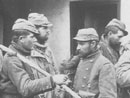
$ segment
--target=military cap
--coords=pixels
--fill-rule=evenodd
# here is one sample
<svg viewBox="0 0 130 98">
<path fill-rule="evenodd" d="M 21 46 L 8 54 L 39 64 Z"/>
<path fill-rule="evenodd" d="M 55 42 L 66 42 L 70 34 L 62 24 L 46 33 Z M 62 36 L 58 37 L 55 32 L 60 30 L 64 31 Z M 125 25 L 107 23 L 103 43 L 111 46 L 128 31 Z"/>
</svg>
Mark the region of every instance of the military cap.
<svg viewBox="0 0 130 98">
<path fill-rule="evenodd" d="M 34 25 L 30 22 L 24 19 L 20 18 L 16 20 L 12 28 L 12 30 L 27 30 L 33 33 L 38 34 L 39 34 L 38 30 L 36 29 L 35 25 Z"/>
<path fill-rule="evenodd" d="M 28 21 L 32 22 L 34 25 L 41 26 L 48 26 L 49 27 L 53 25 L 48 21 L 47 17 L 43 14 L 35 13 L 30 13 L 28 16 Z"/>
<path fill-rule="evenodd" d="M 114 26 L 118 28 L 122 31 L 123 31 L 125 35 L 128 35 L 128 32 L 125 30 L 126 28 L 125 24 L 119 20 L 114 18 L 115 19 L 113 19 L 107 24 L 105 28 L 107 28 L 111 26 Z"/>
<path fill-rule="evenodd" d="M 79 29 L 77 34 L 76 37 L 72 38 L 78 41 L 84 41 L 95 40 L 99 41 L 99 37 L 95 29 L 93 28 L 86 28 L 82 29 Z"/>
</svg>

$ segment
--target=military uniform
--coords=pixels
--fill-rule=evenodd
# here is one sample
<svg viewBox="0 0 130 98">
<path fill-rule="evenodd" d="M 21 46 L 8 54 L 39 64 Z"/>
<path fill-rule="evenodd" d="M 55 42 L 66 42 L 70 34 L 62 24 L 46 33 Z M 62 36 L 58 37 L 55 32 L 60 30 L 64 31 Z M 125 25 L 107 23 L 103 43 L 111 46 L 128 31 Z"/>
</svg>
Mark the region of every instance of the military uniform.
<svg viewBox="0 0 130 98">
<path fill-rule="evenodd" d="M 3 61 L 3 65 L 1 73 L 2 78 L 0 82 L 0 88 L 2 89 L 1 98 L 34 98 L 34 96 L 45 92 L 53 89 L 55 84 L 51 76 L 38 79 L 35 79 L 34 74 L 31 67 L 29 66 L 25 63 L 21 61 L 18 57 L 14 55 L 15 56 L 11 56 L 7 54 L 6 54 Z M 29 22 L 23 19 L 18 19 L 13 26 L 12 30 L 27 30 L 31 32 L 36 33 L 35 31 L 38 31 L 34 28 L 36 27 Z M 11 49 L 17 53 L 25 57 L 28 57 L 30 54 L 32 52 L 25 49 L 20 45 L 15 42 L 12 42 L 11 46 L 10 44 L 10 49 Z M 17 33 L 19 33 L 18 31 Z"/>
<path fill-rule="evenodd" d="M 95 52 L 95 53 L 90 55 L 83 59 L 81 59 L 77 69 L 74 81 L 74 85 L 73 86 L 76 92 L 78 92 L 80 90 L 91 92 L 95 94 L 96 94 L 96 98 L 114 98 L 118 97 L 116 95 L 116 83 L 115 72 L 113 66 L 110 62 L 110 61 L 105 58 L 105 57 L 101 55 L 99 51 Z"/>
<path fill-rule="evenodd" d="M 120 56 L 119 53 L 120 47 L 116 47 L 116 49 L 113 49 L 113 47 L 111 47 L 108 43 L 109 40 L 105 39 L 105 35 L 107 35 L 107 33 L 113 31 L 112 28 L 116 27 L 115 28 L 118 30 L 115 32 L 122 31 L 124 34 L 125 37 L 128 33 L 125 29 L 126 27 L 124 23 L 117 19 L 113 19 L 106 25 L 105 29 L 106 31 L 109 30 L 109 31 L 104 33 L 102 36 L 102 38 L 100 42 L 100 49 L 103 55 L 104 56 L 110 60 L 114 65 L 114 67 L 116 63 L 121 62 L 119 61 L 118 60 Z M 123 91 L 122 89 L 121 90 L 119 85 L 117 85 L 117 86 L 117 95 L 119 98 L 123 98 L 122 97 L 121 95 L 122 91 L 124 92 L 123 93 L 127 91 Z M 117 71 L 116 74 L 118 74 Z"/>
<path fill-rule="evenodd" d="M 92 52 L 91 50 L 91 53 L 89 53 L 90 51 L 89 45 L 90 45 L 89 41 L 99 41 L 99 38 L 97 33 L 95 29 L 93 28 L 88 28 L 86 29 L 80 29 L 77 34 L 77 35 L 73 38 L 79 42 L 77 48 L 78 50 L 79 48 L 79 56 L 81 52 L 81 58 L 79 64 L 77 68 L 76 74 L 74 79 L 74 83 L 73 87 L 76 92 L 79 92 L 81 90 L 87 92 L 85 93 L 90 92 L 94 94 L 95 94 L 94 98 L 115 98 L 117 97 L 117 93 L 116 91 L 117 89 L 116 84 L 115 71 L 112 63 L 106 58 L 102 55 L 98 49 L 98 46 L 95 46 L 95 49 L 94 47 Z M 85 54 L 87 55 L 83 55 L 83 53 L 87 53 Z M 89 95 L 88 98 L 90 97 Z M 92 47 L 90 48 L 92 49 Z M 85 51 L 86 49 L 86 52 Z M 87 54 L 88 53 L 88 56 Z"/>
<path fill-rule="evenodd" d="M 47 43 L 46 42 L 43 44 L 41 44 L 37 42 L 34 46 L 34 48 L 31 52 L 31 56 L 28 58 L 33 62 L 34 62 L 35 65 L 44 70 L 52 75 L 54 75 L 58 73 L 58 72 L 55 66 L 56 65 L 52 51 L 49 47 Z M 42 27 L 46 26 L 48 27 L 53 25 L 48 21 L 47 17 L 46 17 L 42 14 L 34 13 L 30 13 L 28 16 L 28 20 L 36 26 L 37 26 L 37 25 Z M 54 91 L 51 91 L 51 92 L 44 93 L 43 96 L 46 98 L 53 98 L 57 96 L 55 94 Z M 43 77 L 47 77 L 46 76 L 38 72 L 36 71 L 38 70 L 32 69 L 36 79 L 39 79 Z"/>
<path fill-rule="evenodd" d="M 119 52 L 113 49 L 109 46 L 107 45 L 103 37 L 102 38 L 99 45 L 100 45 L 100 50 L 103 56 L 104 56 L 108 59 L 114 64 L 116 64 L 119 58 Z"/>
<path fill-rule="evenodd" d="M 117 80 L 117 82 L 120 88 L 119 93 L 119 98 L 130 98 L 130 87 L 129 89 L 130 85 L 129 86 L 130 83 L 130 79 L 129 81 L 130 77 L 130 69 L 129 71 L 130 67 L 129 65 L 130 63 L 130 57 L 129 53 L 130 55 L 130 50 L 128 49 L 127 51 L 126 49 L 120 57 L 116 65 L 115 65 Z"/>
<path fill-rule="evenodd" d="M 54 61 L 52 57 L 52 53 L 51 55 L 52 52 L 47 49 L 46 52 L 42 52 L 41 50 L 37 51 L 38 50 L 32 50 L 31 52 L 31 56 L 28 56 L 28 59 L 35 64 L 35 65 L 44 70 L 52 75 L 54 75 L 58 72 L 57 71 L 54 65 Z M 35 79 L 38 79 L 46 77 L 46 76 L 42 74 L 36 70 L 32 68 L 32 69 Z M 54 91 L 49 91 L 51 92 L 47 92 L 40 95 L 44 96 L 46 98 L 53 98 L 57 96 L 55 95 Z M 38 52 L 40 51 L 43 53 Z M 47 46 L 46 48 L 48 48 Z"/>
<path fill-rule="evenodd" d="M 51 90 L 52 88 L 52 81 L 51 77 L 42 78 L 38 80 L 35 80 L 35 78 L 32 70 L 30 66 L 29 68 L 28 65 L 24 64 L 26 63 L 20 61 L 16 56 L 10 56 L 6 55 L 4 59 L 3 65 L 4 63 L 4 65 L 2 69 L 2 76 L 1 85 L 3 89 L 2 92 L 2 98 L 25 98 L 23 97 L 29 98 L 33 98 L 35 94 L 43 93 L 48 90 Z M 19 52 L 21 51 L 16 50 L 16 47 L 11 45 L 10 48 L 16 52 L 20 53 Z M 27 54 L 27 55 L 22 55 L 24 56 L 28 56 L 28 54 L 29 53 L 24 53 Z M 31 77 L 31 81 L 30 79 Z"/>
</svg>

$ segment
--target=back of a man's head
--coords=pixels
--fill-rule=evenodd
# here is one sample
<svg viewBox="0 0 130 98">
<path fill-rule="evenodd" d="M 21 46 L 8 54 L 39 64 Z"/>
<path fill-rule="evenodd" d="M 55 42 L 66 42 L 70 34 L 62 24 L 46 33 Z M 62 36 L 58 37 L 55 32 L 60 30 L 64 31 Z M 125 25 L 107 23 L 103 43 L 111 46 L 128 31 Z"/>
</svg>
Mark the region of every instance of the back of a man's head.
<svg viewBox="0 0 130 98">
<path fill-rule="evenodd" d="M 12 40 L 13 42 L 17 43 L 20 36 L 26 36 L 30 34 L 32 32 L 25 30 L 12 30 L 12 35 L 13 33 Z"/>
<path fill-rule="evenodd" d="M 123 32 L 125 37 L 128 33 L 125 29 L 126 27 L 124 23 L 119 20 L 114 18 L 114 19 L 111 20 L 106 26 L 104 32 L 104 37 L 106 37 L 110 31 L 114 34 L 116 34 L 118 31 L 119 30 Z"/>
<path fill-rule="evenodd" d="M 104 29 L 104 35 L 103 33 L 104 37 L 107 37 L 109 32 L 111 31 L 114 35 L 115 34 L 117 33 L 119 29 L 118 28 L 113 26 L 110 26 Z"/>
</svg>

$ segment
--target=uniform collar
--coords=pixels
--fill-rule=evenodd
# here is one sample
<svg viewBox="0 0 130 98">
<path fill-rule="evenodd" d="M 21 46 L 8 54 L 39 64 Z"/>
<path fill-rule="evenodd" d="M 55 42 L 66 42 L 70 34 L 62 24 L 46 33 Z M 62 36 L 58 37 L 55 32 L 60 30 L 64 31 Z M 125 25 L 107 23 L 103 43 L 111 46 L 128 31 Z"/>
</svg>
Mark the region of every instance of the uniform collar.
<svg viewBox="0 0 130 98">
<path fill-rule="evenodd" d="M 42 54 L 45 54 L 45 52 L 48 46 L 48 44 L 46 43 L 43 45 L 39 43 L 35 43 L 34 50 L 35 50 Z"/>
<path fill-rule="evenodd" d="M 96 51 L 90 54 L 84 58 L 80 58 L 83 59 L 88 59 L 95 58 L 98 54 L 99 56 L 100 52 L 98 48 Z"/>
<path fill-rule="evenodd" d="M 43 55 L 37 51 L 33 49 L 31 52 L 31 57 L 37 57 L 46 58 L 45 55 Z"/>
</svg>

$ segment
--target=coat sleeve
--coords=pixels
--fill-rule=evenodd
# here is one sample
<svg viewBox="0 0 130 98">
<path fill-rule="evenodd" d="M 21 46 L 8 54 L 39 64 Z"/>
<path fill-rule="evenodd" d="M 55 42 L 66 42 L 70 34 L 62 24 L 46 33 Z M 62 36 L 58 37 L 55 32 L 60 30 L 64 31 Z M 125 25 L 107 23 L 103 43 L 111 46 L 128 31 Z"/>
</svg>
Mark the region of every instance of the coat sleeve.
<svg viewBox="0 0 130 98">
<path fill-rule="evenodd" d="M 99 92 L 99 98 L 117 98 L 117 91 L 116 82 L 115 71 L 113 65 L 111 63 L 107 63 L 103 65 L 100 69 L 101 69 L 99 75 L 99 90 L 100 94 Z"/>
<path fill-rule="evenodd" d="M 116 73 L 117 83 L 122 87 L 126 87 L 130 86 L 130 50 L 128 50 L 124 52 L 120 57 L 117 64 L 115 65 Z"/>
<path fill-rule="evenodd" d="M 7 59 L 6 58 L 5 63 L 6 61 L 5 66 L 7 66 L 7 71 L 9 79 L 10 79 L 14 86 L 16 86 L 17 89 L 20 94 L 25 97 L 30 96 L 37 95 L 35 94 L 46 92 L 44 91 L 52 89 L 53 84 L 52 77 L 47 77 L 39 79 L 31 80 L 30 76 L 29 75 L 25 70 L 23 64 L 18 58 L 14 57 L 10 58 L 12 59 Z"/>
</svg>

